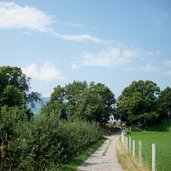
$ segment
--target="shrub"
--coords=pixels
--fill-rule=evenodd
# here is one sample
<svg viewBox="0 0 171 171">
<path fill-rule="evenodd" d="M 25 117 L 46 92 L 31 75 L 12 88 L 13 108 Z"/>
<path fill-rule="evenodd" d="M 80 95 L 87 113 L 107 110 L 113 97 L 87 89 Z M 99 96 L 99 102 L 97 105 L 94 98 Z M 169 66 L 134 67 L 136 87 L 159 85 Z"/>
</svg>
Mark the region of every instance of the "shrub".
<svg viewBox="0 0 171 171">
<path fill-rule="evenodd" d="M 24 113 L 21 109 L 15 108 L 4 108 L 1 112 L 0 119 L 1 123 L 0 128 L 1 136 L 1 140 L 4 144 L 4 153 L 3 162 L 4 170 L 10 170 L 39 171 L 51 168 L 55 165 L 60 165 L 70 159 L 82 150 L 86 148 L 93 143 L 95 143 L 101 136 L 98 124 L 76 119 L 72 119 L 61 121 L 57 113 L 51 112 L 49 116 L 44 113 L 28 122 L 25 117 Z"/>
</svg>

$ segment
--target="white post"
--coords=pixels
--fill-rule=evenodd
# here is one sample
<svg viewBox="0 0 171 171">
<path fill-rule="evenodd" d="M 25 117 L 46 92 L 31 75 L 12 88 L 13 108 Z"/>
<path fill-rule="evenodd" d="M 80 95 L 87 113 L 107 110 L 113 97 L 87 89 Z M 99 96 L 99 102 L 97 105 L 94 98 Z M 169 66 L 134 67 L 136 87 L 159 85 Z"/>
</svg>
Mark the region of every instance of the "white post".
<svg viewBox="0 0 171 171">
<path fill-rule="evenodd" d="M 126 137 L 124 135 L 124 149 L 125 147 L 126 141 Z"/>
<path fill-rule="evenodd" d="M 132 144 L 131 137 L 129 137 L 129 151 L 131 154 L 131 148 Z"/>
<path fill-rule="evenodd" d="M 127 138 L 128 137 L 124 136 L 124 146 L 127 151 L 126 147 L 127 149 Z"/>
<path fill-rule="evenodd" d="M 122 129 L 121 139 L 123 147 L 124 145 L 124 131 Z"/>
<path fill-rule="evenodd" d="M 135 140 L 133 140 L 133 142 L 132 146 L 133 144 L 132 148 L 133 152 L 132 150 L 133 156 L 134 158 L 135 156 Z"/>
<path fill-rule="evenodd" d="M 152 171 L 155 171 L 155 158 L 156 160 L 155 155 L 156 153 L 155 148 L 155 144 L 152 144 Z"/>
<path fill-rule="evenodd" d="M 129 147 L 129 143 L 128 139 L 129 141 L 128 137 L 126 137 L 127 141 L 127 145 L 126 143 L 127 146 L 126 147 L 128 152 Z"/>
<path fill-rule="evenodd" d="M 125 135 L 125 146 L 126 152 L 128 150 L 127 146 L 128 142 L 128 139 Z"/>
<path fill-rule="evenodd" d="M 131 130 L 131 125 L 129 131 L 130 129 L 130 133 L 132 129 Z"/>
<path fill-rule="evenodd" d="M 140 140 L 139 141 L 139 165 L 141 165 L 142 161 L 142 144 Z"/>
</svg>

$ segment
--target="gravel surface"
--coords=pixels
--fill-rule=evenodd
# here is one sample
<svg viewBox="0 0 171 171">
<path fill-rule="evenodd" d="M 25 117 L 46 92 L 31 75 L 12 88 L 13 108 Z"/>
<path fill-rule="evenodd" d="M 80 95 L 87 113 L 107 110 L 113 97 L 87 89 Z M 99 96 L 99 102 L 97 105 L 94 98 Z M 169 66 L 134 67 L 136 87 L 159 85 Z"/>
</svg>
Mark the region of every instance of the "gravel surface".
<svg viewBox="0 0 171 171">
<path fill-rule="evenodd" d="M 123 170 L 118 162 L 116 154 L 115 146 L 115 142 L 119 135 L 114 135 L 106 137 L 107 139 L 101 147 L 85 161 L 82 165 L 77 168 L 77 171 L 123 171 Z"/>
</svg>

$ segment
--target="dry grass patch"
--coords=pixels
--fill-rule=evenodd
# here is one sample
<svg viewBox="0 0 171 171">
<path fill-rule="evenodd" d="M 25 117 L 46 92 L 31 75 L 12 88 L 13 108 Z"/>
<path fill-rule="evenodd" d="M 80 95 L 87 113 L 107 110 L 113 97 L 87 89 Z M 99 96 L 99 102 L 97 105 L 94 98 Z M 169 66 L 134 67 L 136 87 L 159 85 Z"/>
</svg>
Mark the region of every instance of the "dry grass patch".
<svg viewBox="0 0 171 171">
<path fill-rule="evenodd" d="M 150 169 L 146 166 L 148 165 L 143 164 L 139 165 L 138 160 L 139 159 L 133 158 L 133 156 L 131 154 L 127 153 L 125 149 L 123 147 L 119 138 L 118 140 L 117 138 L 116 143 L 116 149 L 118 160 L 122 167 L 125 171 L 150 171 Z"/>
</svg>

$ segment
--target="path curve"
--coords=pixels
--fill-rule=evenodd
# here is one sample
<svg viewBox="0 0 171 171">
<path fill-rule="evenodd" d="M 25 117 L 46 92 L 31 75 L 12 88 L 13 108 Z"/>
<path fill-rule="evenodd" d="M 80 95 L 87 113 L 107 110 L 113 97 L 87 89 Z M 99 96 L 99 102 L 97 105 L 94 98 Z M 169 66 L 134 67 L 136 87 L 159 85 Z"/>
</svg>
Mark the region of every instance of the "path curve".
<svg viewBox="0 0 171 171">
<path fill-rule="evenodd" d="M 119 135 L 111 135 L 106 137 L 107 139 L 98 150 L 87 159 L 82 165 L 77 168 L 77 171 L 123 171 L 123 169 L 122 168 L 118 162 L 117 158 L 116 153 L 115 143 L 117 138 L 119 138 Z"/>
</svg>

